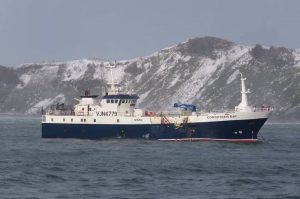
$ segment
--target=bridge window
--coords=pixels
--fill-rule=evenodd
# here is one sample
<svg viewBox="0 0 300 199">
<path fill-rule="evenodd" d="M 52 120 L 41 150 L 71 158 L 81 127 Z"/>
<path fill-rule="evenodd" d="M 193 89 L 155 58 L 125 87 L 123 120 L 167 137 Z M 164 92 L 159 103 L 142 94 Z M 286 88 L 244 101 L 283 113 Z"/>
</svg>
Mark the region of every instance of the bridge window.
<svg viewBox="0 0 300 199">
<path fill-rule="evenodd" d="M 115 103 L 118 103 L 118 100 L 115 100 Z"/>
<path fill-rule="evenodd" d="M 107 100 L 107 103 L 110 103 L 110 100 Z"/>
<path fill-rule="evenodd" d="M 71 122 L 73 122 L 73 118 L 71 118 Z"/>
<path fill-rule="evenodd" d="M 117 123 L 119 123 L 119 119 L 117 119 Z"/>
<path fill-rule="evenodd" d="M 96 122 L 96 119 L 94 119 L 94 122 Z"/>
<path fill-rule="evenodd" d="M 65 122 L 65 118 L 63 118 L 63 122 Z"/>
<path fill-rule="evenodd" d="M 81 117 L 81 122 L 83 122 L 83 119 Z"/>
<path fill-rule="evenodd" d="M 51 122 L 53 122 L 53 118 L 51 118 Z"/>
<path fill-rule="evenodd" d="M 86 119 L 84 119 L 84 122 L 86 122 Z"/>
</svg>

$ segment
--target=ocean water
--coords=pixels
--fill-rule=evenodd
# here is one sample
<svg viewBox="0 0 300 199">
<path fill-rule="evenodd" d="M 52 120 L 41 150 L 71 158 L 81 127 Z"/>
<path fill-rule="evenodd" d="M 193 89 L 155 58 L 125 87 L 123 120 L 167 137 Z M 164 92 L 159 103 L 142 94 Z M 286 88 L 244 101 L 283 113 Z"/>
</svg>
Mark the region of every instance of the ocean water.
<svg viewBox="0 0 300 199">
<path fill-rule="evenodd" d="M 7 117 L 1 116 L 0 121 L 0 198 L 106 198 L 110 199 L 127 198 L 237 198 L 300 198 L 300 124 L 266 124 L 261 131 L 260 142 L 253 144 L 218 142 L 169 142 L 138 140 L 105 140 L 101 141 L 70 139 L 41 139 L 41 127 L 39 118 Z"/>
</svg>

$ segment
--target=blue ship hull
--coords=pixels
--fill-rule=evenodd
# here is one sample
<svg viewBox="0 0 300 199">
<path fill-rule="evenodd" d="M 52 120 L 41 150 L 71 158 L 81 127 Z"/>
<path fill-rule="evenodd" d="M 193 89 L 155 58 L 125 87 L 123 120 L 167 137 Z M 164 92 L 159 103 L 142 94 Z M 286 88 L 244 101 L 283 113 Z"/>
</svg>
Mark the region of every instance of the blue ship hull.
<svg viewBox="0 0 300 199">
<path fill-rule="evenodd" d="M 186 123 L 179 127 L 172 124 L 148 125 L 122 125 L 114 124 L 116 125 L 93 124 L 74 124 L 42 123 L 42 138 L 69 138 L 92 139 L 100 139 L 123 138 L 146 139 L 173 140 L 216 140 L 239 141 L 256 141 L 258 132 L 267 119 L 263 117 L 262 119 L 244 120 L 236 120 L 216 122 Z"/>
</svg>

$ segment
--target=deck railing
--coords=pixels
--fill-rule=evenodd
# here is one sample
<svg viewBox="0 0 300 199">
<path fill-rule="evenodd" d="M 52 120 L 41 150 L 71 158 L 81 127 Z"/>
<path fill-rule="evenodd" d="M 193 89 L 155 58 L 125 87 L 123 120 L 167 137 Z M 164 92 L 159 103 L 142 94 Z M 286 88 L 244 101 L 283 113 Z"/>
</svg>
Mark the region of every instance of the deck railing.
<svg viewBox="0 0 300 199">
<path fill-rule="evenodd" d="M 74 116 L 75 114 L 73 107 L 68 105 L 63 105 L 57 106 L 59 105 L 54 105 L 49 107 L 46 111 L 42 110 L 42 115 L 59 115 L 70 116 Z M 190 116 L 194 114 L 190 111 L 162 111 L 164 112 L 145 111 L 142 116 L 145 117 L 162 117 L 164 116 L 169 117 L 173 117 Z M 205 111 L 201 110 L 196 112 L 196 115 L 203 115 L 225 113 L 233 113 L 237 112 L 236 110 L 232 109 L 228 110 L 219 110 Z M 263 107 L 259 108 L 253 107 L 251 110 L 254 112 L 269 112 L 273 111 L 273 107 L 266 107 L 268 108 Z M 122 116 L 127 117 L 133 116 L 134 115 L 127 114 Z M 80 115 L 83 116 L 85 115 Z"/>
</svg>

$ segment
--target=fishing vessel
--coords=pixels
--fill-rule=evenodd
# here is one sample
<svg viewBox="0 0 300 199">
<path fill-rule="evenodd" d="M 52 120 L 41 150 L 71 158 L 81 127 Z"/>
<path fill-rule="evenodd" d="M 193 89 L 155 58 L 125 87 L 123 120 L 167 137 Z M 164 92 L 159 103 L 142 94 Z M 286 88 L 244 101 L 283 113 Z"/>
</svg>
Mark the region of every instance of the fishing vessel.
<svg viewBox="0 0 300 199">
<path fill-rule="evenodd" d="M 110 67 L 111 79 L 108 83 L 109 89 L 100 99 L 98 95 L 92 95 L 88 89 L 78 100 L 77 98 L 78 103 L 74 106 L 67 106 L 63 104 L 57 104 L 50 107 L 42 116 L 42 138 L 69 138 L 92 139 L 122 139 L 126 138 L 141 139 L 151 139 L 165 141 L 192 141 L 211 140 L 222 141 L 245 142 L 256 142 L 259 131 L 268 118 L 271 112 L 271 107 L 263 107 L 259 108 L 253 107 L 248 104 L 247 95 L 251 92 L 246 89 L 245 82 L 246 78 L 241 75 L 241 102 L 235 109 L 221 112 L 208 112 L 198 111 L 196 105 L 177 103 L 173 105 L 178 111 L 162 111 L 158 112 L 150 111 L 145 111 L 135 107 L 139 98 L 135 93 L 122 91 L 119 84 L 114 81 L 113 68 Z"/>
</svg>

